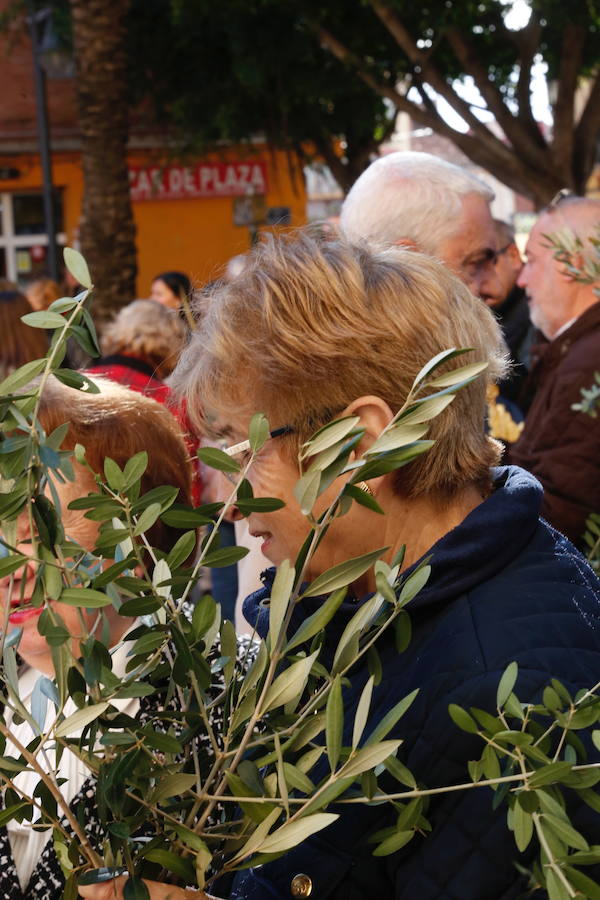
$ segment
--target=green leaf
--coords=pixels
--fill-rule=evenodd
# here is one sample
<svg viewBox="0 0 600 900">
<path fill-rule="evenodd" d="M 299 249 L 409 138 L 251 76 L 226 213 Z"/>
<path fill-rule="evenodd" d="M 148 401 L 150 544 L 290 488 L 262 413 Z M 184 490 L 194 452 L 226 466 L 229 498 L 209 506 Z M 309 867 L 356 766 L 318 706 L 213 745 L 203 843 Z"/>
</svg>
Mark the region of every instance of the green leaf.
<svg viewBox="0 0 600 900">
<path fill-rule="evenodd" d="M 73 297 L 61 297 L 51 303 L 48 309 L 51 311 L 59 313 L 69 312 L 77 306 L 78 300 Z"/>
<path fill-rule="evenodd" d="M 6 808 L 0 811 L 0 827 L 3 827 L 9 823 L 15 816 L 19 812 L 23 809 L 28 806 L 27 801 L 21 801 Z M 1 765 L 0 768 L 4 768 Z"/>
<path fill-rule="evenodd" d="M 414 406 L 409 407 L 404 413 L 399 416 L 397 421 L 406 424 L 418 424 L 427 422 L 441 414 L 455 399 L 456 394 L 447 394 L 443 396 L 419 402 Z"/>
<path fill-rule="evenodd" d="M 258 452 L 269 438 L 269 424 L 263 413 L 255 413 L 252 417 L 249 424 L 248 436 L 251 450 L 254 452 Z"/>
<path fill-rule="evenodd" d="M 272 810 L 264 820 L 258 824 L 246 842 L 233 858 L 231 862 L 234 864 L 243 859 L 256 853 L 258 849 L 266 838 L 272 825 L 277 821 L 281 814 L 281 810 L 277 808 Z"/>
<path fill-rule="evenodd" d="M 333 617 L 337 611 L 347 593 L 346 588 L 340 588 L 339 590 L 332 593 L 322 605 L 320 605 L 316 612 L 304 620 L 296 632 L 287 644 L 285 650 L 286 654 L 293 648 L 309 640 L 326 626 Z"/>
<path fill-rule="evenodd" d="M 283 766 L 286 782 L 290 788 L 300 791 L 307 795 L 311 795 L 315 790 L 315 785 L 301 769 L 284 761 Z"/>
<path fill-rule="evenodd" d="M 349 464 L 345 470 L 356 469 L 351 479 L 353 483 L 363 480 L 367 481 L 372 478 L 392 472 L 406 465 L 416 458 L 425 453 L 435 444 L 435 440 L 420 440 L 399 449 L 388 451 L 379 455 L 375 458 L 364 463 Z"/>
<path fill-rule="evenodd" d="M 397 851 L 407 844 L 414 836 L 414 830 L 399 831 L 385 839 L 373 850 L 373 855 L 378 857 L 388 855 Z"/>
<path fill-rule="evenodd" d="M 61 383 L 78 390 L 83 390 L 90 394 L 98 394 L 100 390 L 97 384 L 84 374 L 67 368 L 55 369 L 53 374 Z"/>
<path fill-rule="evenodd" d="M 462 730 L 467 732 L 476 734 L 479 729 L 477 724 L 468 712 L 456 704 L 449 704 L 448 709 L 450 716 L 456 725 Z"/>
<path fill-rule="evenodd" d="M 333 673 L 341 671 L 354 661 L 358 650 L 358 645 L 361 634 L 376 617 L 385 601 L 381 598 L 380 594 L 376 594 L 360 605 L 357 611 L 347 624 L 341 636 L 336 649 L 332 669 Z"/>
<path fill-rule="evenodd" d="M 87 726 L 103 715 L 109 706 L 109 702 L 102 702 L 81 709 L 69 716 L 54 729 L 54 733 L 56 737 L 66 737 L 80 732 Z"/>
<path fill-rule="evenodd" d="M 326 710 L 326 744 L 329 763 L 332 773 L 334 772 L 340 757 L 343 727 L 344 721 L 342 694 L 340 676 L 336 675 L 331 687 L 327 701 Z"/>
<path fill-rule="evenodd" d="M 195 547 L 197 539 L 197 535 L 195 530 L 190 530 L 181 535 L 167 556 L 167 563 L 172 571 L 185 562 L 193 551 Z"/>
<path fill-rule="evenodd" d="M 202 560 L 202 564 L 207 567 L 213 568 L 229 566 L 234 564 L 246 556 L 249 552 L 247 548 L 240 546 L 232 546 L 230 547 L 224 547 L 211 551 Z"/>
<path fill-rule="evenodd" d="M 0 559 L 0 577 L 8 576 L 23 566 L 27 561 L 27 557 L 14 554 Z"/>
<path fill-rule="evenodd" d="M 372 769 L 383 762 L 390 756 L 394 755 L 397 751 L 402 742 L 401 740 L 390 740 L 367 745 L 356 752 L 340 770 L 343 776 L 356 776 L 367 770 Z"/>
<path fill-rule="evenodd" d="M 528 780 L 529 786 L 532 790 L 540 787 L 559 782 L 571 772 L 572 768 L 572 764 L 568 762 L 558 761 L 539 768 Z"/>
<path fill-rule="evenodd" d="M 186 883 L 192 883 L 195 879 L 193 868 L 189 859 L 183 859 L 172 852 L 158 847 L 143 853 L 143 858 L 160 865 L 164 868 L 172 872 Z"/>
<path fill-rule="evenodd" d="M 67 269 L 78 283 L 89 290 L 93 287 L 87 263 L 81 253 L 74 249 L 66 246 L 63 251 L 63 258 Z"/>
<path fill-rule="evenodd" d="M 422 438 L 428 430 L 428 424 L 406 424 L 403 422 L 391 428 L 379 437 L 368 449 L 365 453 L 365 457 L 402 448 Z"/>
<path fill-rule="evenodd" d="M 62 593 L 60 597 L 60 602 L 73 606 L 89 609 L 100 608 L 111 605 L 112 601 L 110 597 L 106 594 L 96 590 L 88 588 L 66 588 Z"/>
<path fill-rule="evenodd" d="M 488 368 L 488 362 L 480 361 L 452 370 L 452 371 L 432 379 L 428 382 L 429 386 L 442 388 L 453 386 L 461 382 L 473 379 Z"/>
<path fill-rule="evenodd" d="M 352 741 L 352 748 L 355 750 L 359 743 L 365 728 L 368 719 L 374 683 L 374 679 L 372 675 L 366 683 L 361 694 L 356 710 L 354 721 Z"/>
<path fill-rule="evenodd" d="M 594 746 L 600 751 L 600 730 L 594 730 L 591 735 Z"/>
<path fill-rule="evenodd" d="M 155 523 L 158 519 L 161 513 L 161 505 L 158 503 L 152 503 L 143 511 L 139 517 L 133 533 L 136 537 L 148 531 Z"/>
<path fill-rule="evenodd" d="M 24 323 L 33 328 L 50 329 L 62 328 L 66 326 L 66 320 L 60 314 L 46 310 L 24 314 L 21 319 Z"/>
<path fill-rule="evenodd" d="M 286 558 L 278 567 L 272 587 L 269 608 L 269 646 L 274 649 L 280 636 L 281 627 L 287 610 L 294 584 L 296 571 Z"/>
<path fill-rule="evenodd" d="M 375 561 L 389 548 L 383 547 L 376 550 L 348 560 L 331 568 L 317 577 L 303 593 L 302 597 L 312 597 L 327 593 L 348 585 L 369 570 Z"/>
<path fill-rule="evenodd" d="M 526 811 L 519 803 L 515 803 L 512 809 L 512 821 L 516 845 L 520 852 L 523 852 L 529 844 L 533 835 L 533 818 L 532 814 Z"/>
<path fill-rule="evenodd" d="M 263 714 L 276 707 L 284 705 L 300 694 L 306 684 L 310 671 L 319 651 L 318 650 L 309 656 L 294 663 L 275 679 L 267 692 L 261 712 Z"/>
<path fill-rule="evenodd" d="M 347 483 L 343 491 L 343 496 L 348 496 L 361 505 L 381 515 L 385 513 L 373 496 L 353 484 Z"/>
<path fill-rule="evenodd" d="M 572 885 L 580 891 L 582 896 L 588 898 L 588 900 L 600 900 L 600 885 L 578 870 L 571 867 L 565 867 L 564 871 Z M 569 857 L 571 860 L 573 857 Z"/>
<path fill-rule="evenodd" d="M 339 818 L 337 814 L 325 813 L 319 813 L 307 816 L 295 821 L 287 822 L 266 838 L 259 848 L 261 853 L 280 853 L 300 844 L 313 834 L 327 827 Z"/>
<path fill-rule="evenodd" d="M 320 429 L 306 442 L 302 446 L 300 452 L 300 457 L 302 460 L 315 455 L 325 450 L 341 441 L 350 434 L 360 421 L 360 417 L 356 416 L 348 416 L 336 420 L 324 426 Z"/>
<path fill-rule="evenodd" d="M 0 383 L 0 395 L 5 396 L 10 394 L 18 390 L 27 384 L 34 378 L 43 371 L 47 363 L 46 357 L 28 362 L 14 371 Z"/>
<path fill-rule="evenodd" d="M 429 362 L 425 364 L 417 375 L 413 383 L 414 387 L 418 386 L 427 376 L 437 368 L 446 362 L 458 356 L 471 351 L 474 348 L 450 348 L 450 349 L 442 351 L 432 358 Z"/>
<path fill-rule="evenodd" d="M 298 502 L 302 513 L 306 516 L 310 514 L 319 493 L 319 489 L 321 481 L 321 472 L 316 469 L 307 472 L 298 480 L 293 489 L 295 498 Z"/>
<path fill-rule="evenodd" d="M 253 497 L 246 499 L 236 499 L 235 504 L 236 508 L 245 516 L 253 512 L 272 512 L 285 507 L 285 502 L 277 498 L 261 497 Z"/>
<path fill-rule="evenodd" d="M 148 453 L 145 451 L 140 451 L 128 460 L 123 470 L 125 486 L 126 490 L 143 476 L 148 466 Z"/>
<path fill-rule="evenodd" d="M 125 481 L 123 473 L 117 463 L 109 457 L 106 457 L 104 463 L 104 472 L 106 480 L 109 486 L 113 491 L 120 492 L 124 490 Z"/>
<path fill-rule="evenodd" d="M 384 766 L 397 781 L 406 786 L 412 789 L 416 789 L 417 786 L 416 781 L 414 776 L 406 766 L 398 761 L 394 756 L 389 756 L 384 762 Z"/>
<path fill-rule="evenodd" d="M 239 463 L 219 448 L 207 447 L 202 447 L 198 449 L 197 454 L 200 461 L 209 467 L 228 473 L 238 473 L 241 471 Z"/>
<path fill-rule="evenodd" d="M 178 773 L 170 775 L 165 775 L 158 783 L 152 792 L 150 802 L 155 803 L 172 797 L 181 795 L 194 787 L 197 783 L 197 777 L 191 774 Z"/>
<path fill-rule="evenodd" d="M 499 709 L 503 707 L 513 690 L 518 676 L 518 664 L 514 661 L 508 665 L 501 678 L 498 686 L 496 702 Z"/>
<path fill-rule="evenodd" d="M 84 886 L 101 884 L 127 874 L 127 868 L 120 866 L 102 867 L 87 871 L 80 875 L 78 881 L 79 885 Z"/>
<path fill-rule="evenodd" d="M 545 869 L 546 885 L 549 900 L 570 900 L 570 895 L 565 886 L 553 869 L 552 868 Z"/>
<path fill-rule="evenodd" d="M 589 851 L 589 844 L 585 839 L 571 824 L 556 816 L 545 812 L 543 816 L 544 821 L 547 825 L 556 835 L 559 839 L 568 845 L 580 850 Z"/>
<path fill-rule="evenodd" d="M 420 592 L 427 582 L 431 573 L 431 566 L 427 565 L 421 565 L 418 569 L 413 572 L 403 584 L 399 594 L 398 600 L 399 606 L 404 606 L 409 602 Z"/>
</svg>

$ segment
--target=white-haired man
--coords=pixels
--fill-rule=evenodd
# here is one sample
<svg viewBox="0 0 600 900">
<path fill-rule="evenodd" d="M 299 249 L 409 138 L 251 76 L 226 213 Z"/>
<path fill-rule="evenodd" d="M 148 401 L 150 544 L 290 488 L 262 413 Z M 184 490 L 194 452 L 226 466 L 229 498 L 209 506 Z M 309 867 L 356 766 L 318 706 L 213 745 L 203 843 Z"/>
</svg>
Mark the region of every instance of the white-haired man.
<svg viewBox="0 0 600 900">
<path fill-rule="evenodd" d="M 498 290 L 495 266 L 497 243 L 495 228 L 490 209 L 494 194 L 486 184 L 466 170 L 427 153 L 406 151 L 391 153 L 376 160 L 356 181 L 343 204 L 340 221 L 340 229 L 350 240 L 364 240 L 390 244 L 405 244 L 440 259 L 478 296 L 483 297 Z"/>
<path fill-rule="evenodd" d="M 595 373 L 600 369 L 600 306 L 597 281 L 576 281 L 557 259 L 548 236 L 567 232 L 582 240 L 581 252 L 574 253 L 573 264 L 580 269 L 586 265 L 586 256 L 595 252 L 588 239 L 595 236 L 600 225 L 600 201 L 583 198 L 567 198 L 543 212 L 533 228 L 526 248 L 527 260 L 518 281 L 528 294 L 531 320 L 548 341 L 532 350 L 532 366 L 527 386 L 535 393 L 520 440 L 510 449 L 510 461 L 527 469 L 537 476 L 544 486 L 542 512 L 548 520 L 574 542 L 581 545 L 586 517 L 592 512 L 600 512 L 600 426 L 597 420 L 572 409 L 572 405 L 581 399 L 581 389 L 593 385 Z"/>
</svg>

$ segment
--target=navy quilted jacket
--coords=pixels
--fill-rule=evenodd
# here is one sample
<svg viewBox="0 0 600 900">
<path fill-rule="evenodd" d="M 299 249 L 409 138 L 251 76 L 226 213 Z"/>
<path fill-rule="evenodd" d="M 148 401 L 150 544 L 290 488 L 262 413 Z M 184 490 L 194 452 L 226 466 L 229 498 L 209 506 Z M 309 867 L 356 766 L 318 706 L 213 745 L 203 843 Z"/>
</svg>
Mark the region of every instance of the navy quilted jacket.
<svg viewBox="0 0 600 900">
<path fill-rule="evenodd" d="M 448 703 L 494 710 L 497 686 L 504 669 L 513 659 L 519 663 L 519 678 L 515 689 L 521 701 L 534 701 L 552 676 L 559 677 L 571 692 L 594 685 L 600 675 L 600 583 L 584 560 L 566 539 L 538 517 L 541 500 L 541 485 L 525 471 L 512 467 L 495 470 L 493 494 L 432 548 L 432 574 L 428 584 L 409 606 L 414 634 L 408 650 L 398 655 L 390 638 L 379 645 L 384 675 L 373 696 L 371 724 L 375 724 L 400 698 L 419 687 L 418 697 L 391 735 L 405 740 L 398 754 L 422 785 L 430 788 L 469 781 L 467 762 L 482 755 L 482 740 L 459 730 L 448 716 Z M 310 877 L 314 899 L 357 900 L 361 898 L 407 900 L 503 900 L 519 897 L 526 887 L 513 862 L 520 857 L 506 825 L 506 809 L 492 810 L 493 791 L 487 787 L 434 796 L 427 814 L 433 828 L 429 836 L 416 838 L 392 856 L 375 858 L 365 836 L 396 821 L 389 807 L 338 806 L 339 820 L 281 858 L 263 866 L 237 873 L 230 896 L 247 900 L 290 899 L 292 879 L 301 872 Z M 355 708 L 368 674 L 366 666 L 351 672 L 351 685 L 344 693 L 346 732 L 344 743 L 349 745 Z M 267 573 L 265 588 L 248 598 L 243 612 L 264 634 L 268 626 L 268 610 L 264 603 L 272 577 Z M 329 627 L 324 653 L 332 653 L 348 618 L 358 607 L 345 603 Z M 592 843 L 600 843 L 600 816 L 590 810 L 577 822 Z M 314 611 L 314 599 L 298 611 L 302 618 Z M 326 773 L 312 770 L 315 780 Z"/>
</svg>

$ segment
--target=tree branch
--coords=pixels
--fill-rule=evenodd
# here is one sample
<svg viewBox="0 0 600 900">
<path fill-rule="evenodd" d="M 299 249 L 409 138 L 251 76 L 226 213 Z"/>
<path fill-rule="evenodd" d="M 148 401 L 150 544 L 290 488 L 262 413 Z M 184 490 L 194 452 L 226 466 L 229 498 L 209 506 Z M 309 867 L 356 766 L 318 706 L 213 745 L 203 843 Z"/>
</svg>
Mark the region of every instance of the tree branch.
<svg viewBox="0 0 600 900">
<path fill-rule="evenodd" d="M 593 168 L 596 156 L 596 144 L 600 130 L 600 68 L 596 74 L 587 102 L 575 130 L 573 154 L 573 173 L 575 189 L 580 193 L 584 193 L 586 183 Z"/>
<path fill-rule="evenodd" d="M 430 102 L 426 108 L 408 100 L 406 96 L 387 85 L 377 81 L 358 57 L 354 54 L 340 41 L 324 28 L 315 25 L 315 30 L 322 45 L 326 46 L 338 59 L 350 67 L 377 94 L 388 99 L 401 111 L 407 112 L 416 122 L 446 137 L 462 150 L 472 161 L 491 172 L 515 191 L 531 198 L 538 207 L 544 206 L 562 185 L 559 178 L 553 178 L 553 173 L 544 166 L 533 167 L 525 165 L 512 149 L 494 137 L 488 129 L 484 129 L 485 134 L 480 137 L 456 131 L 443 119 Z"/>
<path fill-rule="evenodd" d="M 519 75 L 515 94 L 518 105 L 520 119 L 526 128 L 532 140 L 546 151 L 547 145 L 539 126 L 534 117 L 531 107 L 531 72 L 535 56 L 539 46 L 541 35 L 541 27 L 538 14 L 532 11 L 529 21 L 525 27 L 518 31 L 509 30 L 503 22 L 500 29 L 506 40 L 514 44 L 517 50 L 519 58 Z"/>
<path fill-rule="evenodd" d="M 510 111 L 506 105 L 502 95 L 494 83 L 490 80 L 486 66 L 478 57 L 462 31 L 455 26 L 450 26 L 446 33 L 448 41 L 464 72 L 473 78 L 488 107 L 516 152 L 532 166 L 543 168 L 548 164 L 547 155 L 537 141 L 533 141 L 527 131 Z M 530 99 L 527 95 L 527 106 Z"/>
<path fill-rule="evenodd" d="M 565 26 L 563 33 L 558 81 L 557 96 L 553 111 L 554 124 L 553 129 L 552 152 L 556 167 L 563 175 L 566 187 L 573 187 L 572 157 L 574 142 L 574 103 L 578 80 L 578 75 L 582 65 L 585 30 L 583 26 L 570 23 Z"/>
<path fill-rule="evenodd" d="M 380 0 L 371 0 L 371 5 L 375 13 L 399 46 L 414 66 L 419 68 L 419 79 L 427 81 L 436 92 L 445 99 L 458 115 L 462 117 L 476 135 L 485 132 L 491 134 L 482 122 L 475 116 L 469 103 L 459 96 L 431 61 L 430 55 L 418 47 L 407 29 L 394 11 L 385 3 Z"/>
</svg>

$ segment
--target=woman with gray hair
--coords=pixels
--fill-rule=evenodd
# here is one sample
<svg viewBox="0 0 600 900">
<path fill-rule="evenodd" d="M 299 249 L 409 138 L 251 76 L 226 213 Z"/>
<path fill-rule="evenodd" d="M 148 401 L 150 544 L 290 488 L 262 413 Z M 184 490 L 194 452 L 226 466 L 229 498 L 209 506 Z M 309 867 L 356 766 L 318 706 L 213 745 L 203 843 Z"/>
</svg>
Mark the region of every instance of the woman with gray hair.
<svg viewBox="0 0 600 900">
<path fill-rule="evenodd" d="M 172 372 L 185 345 L 188 332 L 178 313 L 153 300 L 136 300 L 121 309 L 113 321 L 106 327 L 100 342 L 103 356 L 86 370 L 92 374 L 101 374 L 114 381 L 152 397 L 160 402 L 165 402 L 169 395 L 169 388 L 163 382 Z"/>
</svg>

